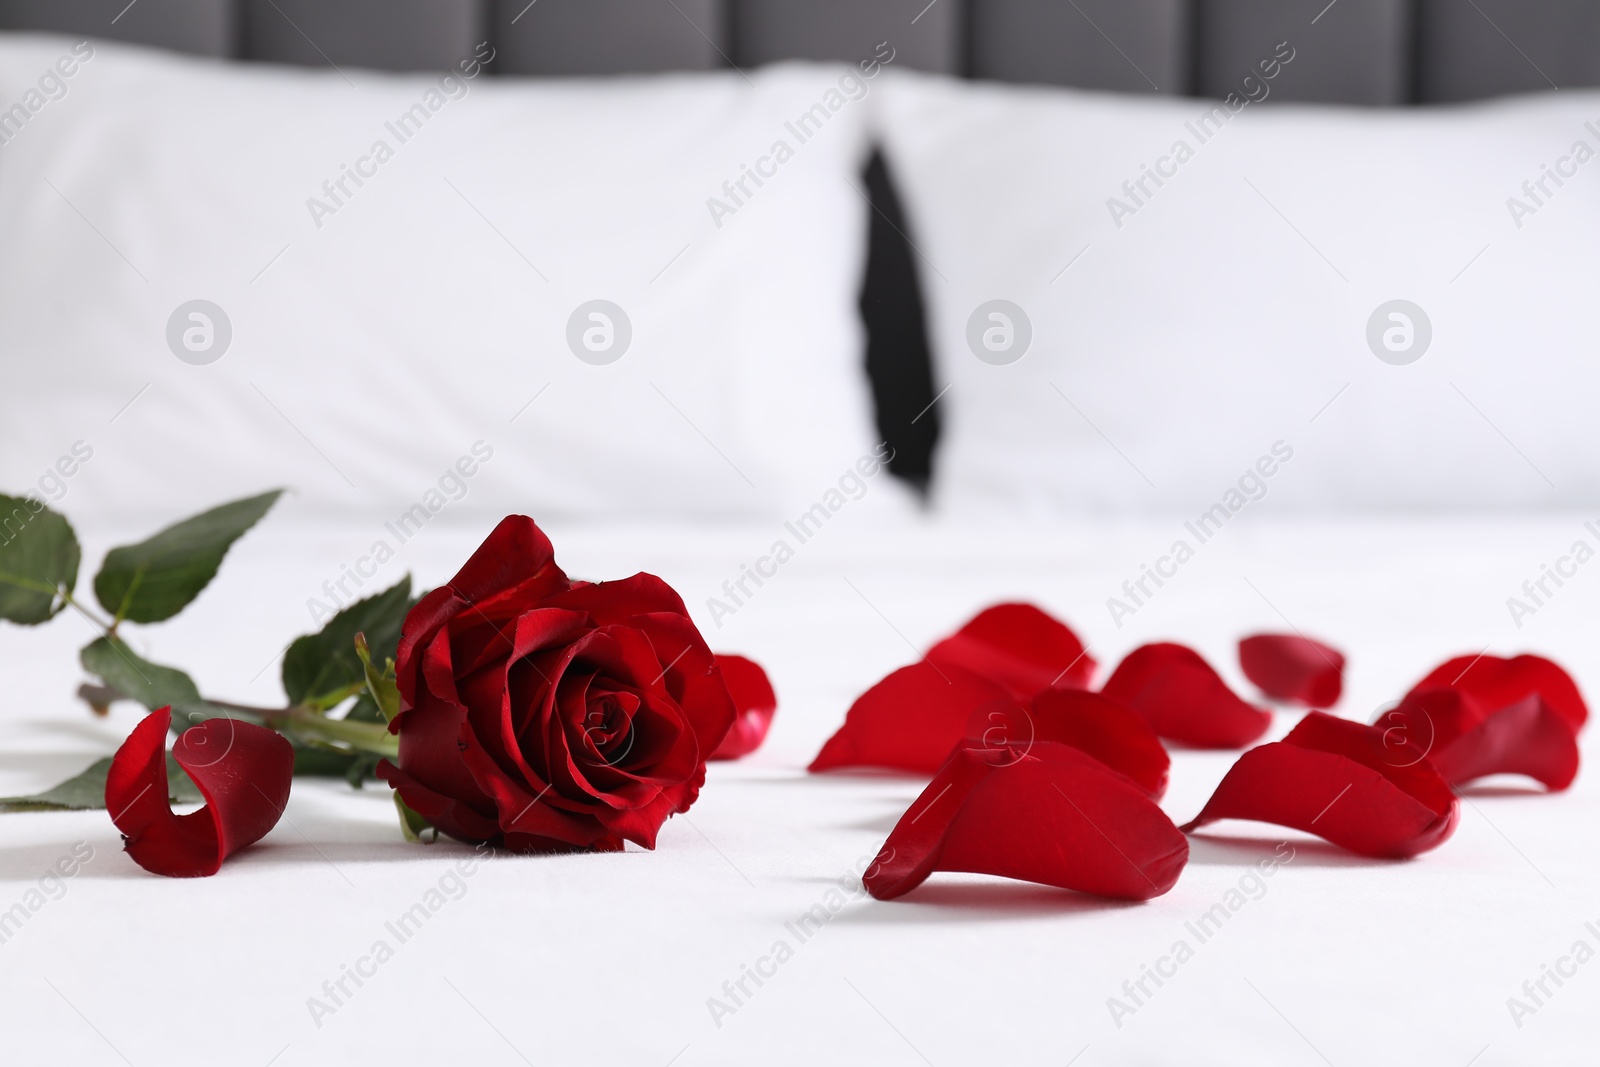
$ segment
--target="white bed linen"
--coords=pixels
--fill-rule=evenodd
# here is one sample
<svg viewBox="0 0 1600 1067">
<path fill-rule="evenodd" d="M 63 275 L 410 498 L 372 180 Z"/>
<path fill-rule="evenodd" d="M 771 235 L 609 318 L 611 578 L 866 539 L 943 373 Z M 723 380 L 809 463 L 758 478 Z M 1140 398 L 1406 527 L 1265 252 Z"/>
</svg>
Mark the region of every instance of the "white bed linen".
<svg viewBox="0 0 1600 1067">
<path fill-rule="evenodd" d="M 886 526 L 845 512 L 719 629 L 704 602 L 782 532 L 764 527 L 553 526 L 559 560 L 576 576 L 609 577 L 651 568 L 682 590 L 716 649 L 752 654 L 770 668 L 782 705 L 767 747 L 743 763 L 714 766 L 700 803 L 665 827 L 656 853 L 491 859 L 319 1029 L 306 1002 L 361 957 L 470 850 L 454 844 L 418 847 L 400 840 L 387 789 L 298 780 L 284 822 L 210 880 L 174 881 L 149 877 L 126 858 L 104 812 L 0 815 L 0 911 L 11 906 L 78 840 L 93 846 L 94 859 L 0 947 L 7 1062 L 250 1064 L 818 1064 L 1422 1064 L 1572 1062 L 1594 1043 L 1600 964 L 1585 965 L 1517 1028 L 1506 1002 L 1581 939 L 1600 948 L 1600 861 L 1592 847 L 1600 794 L 1593 768 L 1564 796 L 1484 791 L 1470 797 L 1454 839 L 1412 863 L 1366 862 L 1291 832 L 1239 823 L 1193 839 L 1191 863 L 1170 895 L 1131 906 L 980 876 L 940 875 L 899 903 L 865 899 L 855 876 L 923 785 L 910 777 L 807 776 L 802 769 L 858 692 L 989 601 L 1026 596 L 1063 615 L 1090 641 L 1104 671 L 1137 643 L 1167 636 L 1197 645 L 1242 692 L 1232 642 L 1249 631 L 1302 628 L 1350 654 L 1343 715 L 1365 718 L 1441 659 L 1456 652 L 1540 650 L 1569 666 L 1592 695 L 1600 672 L 1600 576 L 1582 570 L 1518 630 L 1504 600 L 1586 532 L 1582 516 L 1496 521 L 1255 522 L 1241 516 L 1119 629 L 1104 602 L 1176 535 L 1164 522 L 1035 527 Z M 238 546 L 215 585 L 180 619 L 134 638 L 152 658 L 192 668 L 210 694 L 266 702 L 278 696 L 270 655 L 309 624 L 302 602 L 369 537 L 364 528 L 318 529 L 270 520 Z M 68 614 L 39 630 L 0 629 L 0 794 L 39 790 L 112 749 L 139 717 L 128 707 L 99 722 L 71 698 L 88 624 Z M 1152 964 L 1284 837 L 1296 856 L 1119 1029 L 1106 1003 Z M 429 584 L 448 577 L 486 529 L 432 525 L 393 562 Z M 1232 754 L 1176 752 L 1166 811 L 1190 818 L 1231 763 Z M 719 1028 L 707 1004 L 782 940 L 795 951 Z M 843 880 L 848 903 L 804 944 L 788 927 Z M 126 531 L 84 529 L 89 560 Z"/>
<path fill-rule="evenodd" d="M 1579 168 L 1600 147 L 1600 96 L 1583 91 L 1539 94 L 1450 108 L 1224 107 L 1210 101 L 975 83 L 894 70 L 872 100 L 890 166 L 904 197 L 925 298 L 944 428 L 934 492 L 942 507 L 961 515 L 995 508 L 1070 515 L 1201 510 L 1270 451 L 1295 473 L 1243 489 L 1303 512 L 1593 507 L 1600 494 L 1588 428 L 1600 379 L 1583 344 L 1600 275 L 1591 249 L 1600 214 L 1595 182 Z M 1298 77 L 1292 62 L 1282 67 L 1280 86 Z"/>
<path fill-rule="evenodd" d="M 74 45 L 69 38 L 0 34 L 0 353 L 10 357 L 0 403 L 0 488 L 26 489 L 77 440 L 95 451 L 72 484 L 71 514 L 170 516 L 283 484 L 324 514 L 402 516 L 413 506 L 539 507 L 542 514 L 764 517 L 789 511 L 812 486 L 875 444 L 857 306 L 869 209 L 856 190 L 870 82 L 850 67 L 790 63 L 755 72 L 541 80 L 495 78 L 493 59 L 434 74 L 400 75 L 224 63 L 102 43 L 36 114 L 6 112 Z"/>
</svg>

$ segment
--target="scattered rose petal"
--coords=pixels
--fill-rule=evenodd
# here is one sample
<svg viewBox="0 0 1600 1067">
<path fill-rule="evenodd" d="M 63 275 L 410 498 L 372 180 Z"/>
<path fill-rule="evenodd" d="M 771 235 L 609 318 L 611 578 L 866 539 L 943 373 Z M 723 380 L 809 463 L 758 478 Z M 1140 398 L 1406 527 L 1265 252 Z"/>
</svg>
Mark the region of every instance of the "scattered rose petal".
<svg viewBox="0 0 1600 1067">
<path fill-rule="evenodd" d="M 814 772 L 843 767 L 877 767 L 931 774 L 941 767 L 953 748 L 963 737 L 974 710 L 1008 697 L 1007 691 L 995 682 L 950 664 L 941 668 L 924 661 L 895 671 L 864 693 L 850 708 L 843 726 L 827 741 L 808 769 Z"/>
<path fill-rule="evenodd" d="M 777 706 L 777 698 L 766 672 L 760 665 L 742 656 L 720 654 L 715 656 L 738 714 L 732 727 L 710 758 L 714 760 L 738 759 L 755 751 L 763 742 L 770 728 Z"/>
<path fill-rule="evenodd" d="M 927 788 L 900 820 L 862 880 L 869 893 L 880 900 L 894 899 L 917 887 L 935 870 L 999 875 L 1118 899 L 1145 900 L 1170 891 L 1188 859 L 1188 842 L 1156 804 L 1128 780 L 1077 749 L 1052 742 L 1039 742 L 1026 752 L 1010 752 L 968 744 L 956 748 Z"/>
<path fill-rule="evenodd" d="M 1381 715 L 1377 723 L 1391 749 L 1405 748 L 1417 759 L 1426 758 L 1449 784 L 1460 785 L 1496 773 L 1521 774 L 1541 782 L 1551 791 L 1565 790 L 1577 776 L 1580 758 L 1575 729 L 1567 717 L 1555 711 L 1537 692 L 1491 713 L 1461 689 L 1445 687 L 1409 693 L 1399 706 Z"/>
<path fill-rule="evenodd" d="M 1484 712 L 1490 714 L 1520 701 L 1530 694 L 1538 693 L 1550 708 L 1567 719 L 1575 730 L 1583 726 L 1588 716 L 1587 707 L 1574 681 L 1564 669 L 1552 661 L 1536 655 L 1524 654 L 1509 658 L 1486 655 L 1456 657 L 1437 667 L 1411 689 L 1411 693 L 1444 687 L 1456 688 L 1469 695 Z"/>
<path fill-rule="evenodd" d="M 1241 748 L 1258 739 L 1271 726 L 1271 713 L 1249 704 L 1233 693 L 1213 668 L 1196 651 L 1174 643 L 1152 643 L 1136 649 L 1121 662 L 1101 690 L 1103 694 L 1141 714 L 1160 737 L 1199 748 Z"/>
<path fill-rule="evenodd" d="M 1027 699 L 1045 687 L 1087 688 L 1097 665 L 1079 638 L 1068 626 L 1031 604 L 1004 603 L 983 610 L 951 636 L 937 643 L 927 654 L 927 660 L 941 667 L 950 665 L 982 675 L 1002 685 L 1017 699 Z"/>
<path fill-rule="evenodd" d="M 1239 642 L 1239 660 L 1244 675 L 1271 699 L 1294 702 L 1316 708 L 1328 708 L 1336 704 L 1341 694 L 1345 656 L 1328 645 L 1299 635 L 1263 634 L 1245 638 Z"/>
<path fill-rule="evenodd" d="M 270 729 L 226 718 L 210 719 L 186 729 L 173 744 L 173 757 L 192 779 L 207 803 L 189 815 L 175 815 L 169 804 L 164 742 L 172 719 L 170 707 L 147 714 L 117 751 L 107 774 L 106 805 L 132 859 L 151 873 L 175 877 L 193 877 L 214 875 L 229 855 L 259 840 L 276 825 L 287 804 L 293 773 L 293 748 L 285 738 Z"/>
<path fill-rule="evenodd" d="M 1038 694 L 1027 705 L 1013 700 L 997 701 L 975 711 L 967 727 L 967 741 L 988 748 L 1023 753 L 1039 742 L 1057 742 L 1081 750 L 1128 778 L 1154 799 L 1160 799 L 1167 787 L 1170 759 L 1159 739 L 1142 717 L 1103 695 L 1081 690 L 1049 689 Z"/>
<path fill-rule="evenodd" d="M 1459 813 L 1457 798 L 1427 759 L 1413 759 L 1410 750 L 1386 747 L 1383 729 L 1312 711 L 1282 741 L 1256 747 L 1239 758 L 1195 820 L 1181 828 L 1186 832 L 1221 819 L 1245 819 L 1278 824 L 1314 834 L 1350 851 L 1377 858 L 1409 858 L 1438 846 L 1454 832 Z"/>
</svg>

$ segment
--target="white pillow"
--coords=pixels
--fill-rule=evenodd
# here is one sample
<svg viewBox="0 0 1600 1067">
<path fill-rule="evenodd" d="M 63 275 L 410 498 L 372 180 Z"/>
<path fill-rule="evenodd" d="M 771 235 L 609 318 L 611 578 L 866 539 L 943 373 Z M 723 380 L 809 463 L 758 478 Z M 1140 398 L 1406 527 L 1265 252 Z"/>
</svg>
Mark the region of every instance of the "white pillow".
<svg viewBox="0 0 1600 1067">
<path fill-rule="evenodd" d="M 276 484 L 292 486 L 307 509 L 391 520 L 413 506 L 590 518 L 614 513 L 788 517 L 803 510 L 874 446 L 857 307 L 867 210 L 850 183 L 863 157 L 866 80 L 850 68 L 795 65 L 765 70 L 601 81 L 495 81 L 488 47 L 448 75 L 388 75 L 220 63 L 57 37 L 0 35 L 0 110 L 19 104 L 0 125 L 0 311 L 8 374 L 0 402 L 0 489 L 27 490 L 80 440 L 93 452 L 73 473 L 71 510 L 173 516 Z M 183 362 L 219 352 L 223 327 L 179 308 L 197 298 L 220 306 L 231 324 L 230 346 L 209 366 Z M 574 313 L 596 299 L 624 308 L 631 332 L 614 313 Z"/>
<path fill-rule="evenodd" d="M 1218 523 L 1245 507 L 1295 510 L 1592 506 L 1600 500 L 1600 464 L 1593 462 L 1600 368 L 1593 355 L 1593 305 L 1600 288 L 1600 162 L 1600 93 L 1569 92 L 1449 109 L 1349 109 L 1214 103 L 963 83 L 898 72 L 873 97 L 893 172 L 906 201 L 928 302 L 945 434 L 934 475 L 938 503 L 961 513 L 1140 511 L 1196 515 L 1223 505 Z M 994 365 L 1020 350 L 1023 323 L 1012 313 L 1012 349 L 980 360 L 967 337 L 979 306 L 998 298 L 1019 306 L 1031 323 L 1031 346 L 1018 362 Z M 1422 320 L 1410 313 L 1412 347 L 1405 347 L 1407 322 L 1381 312 L 1368 345 L 1369 319 L 1392 299 L 1418 304 L 1431 322 L 1431 346 L 1421 350 Z M 986 308 L 974 333 L 999 347 L 1008 328 Z M 1293 59 L 1275 66 L 1280 82 L 1294 78 Z M 1570 172 L 1559 188 L 1544 167 Z"/>
</svg>

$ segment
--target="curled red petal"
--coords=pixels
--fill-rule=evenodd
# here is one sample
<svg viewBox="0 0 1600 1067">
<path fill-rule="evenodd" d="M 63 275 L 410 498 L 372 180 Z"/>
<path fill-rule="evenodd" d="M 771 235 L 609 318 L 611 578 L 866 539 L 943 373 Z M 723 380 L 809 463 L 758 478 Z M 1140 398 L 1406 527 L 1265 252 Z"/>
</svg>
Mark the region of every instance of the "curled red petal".
<svg viewBox="0 0 1600 1067">
<path fill-rule="evenodd" d="M 164 741 L 171 722 L 170 707 L 146 715 L 115 754 L 107 775 L 105 803 L 113 821 L 124 836 L 126 851 L 135 862 L 152 873 L 179 878 L 214 875 L 228 856 L 260 839 L 275 826 L 287 804 L 293 773 L 293 749 L 289 742 L 273 730 L 227 718 L 211 719 L 186 729 L 174 743 L 173 756 L 199 789 L 207 804 L 186 816 L 174 814 L 169 804 Z"/>
<path fill-rule="evenodd" d="M 1076 748 L 1042 741 L 1023 754 L 966 744 L 955 749 L 931 783 L 900 819 L 862 881 L 873 897 L 887 901 L 911 891 L 935 871 L 984 873 L 1045 884 L 1117 899 L 1145 900 L 1170 891 L 1188 859 L 1188 842 L 1156 804 L 1131 782 Z"/>
<path fill-rule="evenodd" d="M 1518 702 L 1536 692 L 1552 710 L 1566 718 L 1576 730 L 1584 725 L 1588 717 L 1587 705 L 1570 674 L 1552 660 L 1526 653 L 1508 658 L 1481 654 L 1456 657 L 1441 664 L 1415 685 L 1408 695 L 1438 688 L 1455 688 L 1465 693 L 1486 713 L 1493 713 Z"/>
<path fill-rule="evenodd" d="M 1268 697 L 1316 708 L 1328 708 L 1337 703 L 1342 691 L 1345 656 L 1327 644 L 1298 635 L 1262 634 L 1241 639 L 1238 650 L 1241 668 L 1246 677 Z"/>
<path fill-rule="evenodd" d="M 983 610 L 954 634 L 935 644 L 927 654 L 927 660 L 937 665 L 958 667 L 984 676 L 1005 687 L 1016 699 L 1026 699 L 1046 687 L 1086 688 L 1091 682 L 1096 664 L 1077 635 L 1063 623 L 1031 604 L 1003 603 Z"/>
<path fill-rule="evenodd" d="M 1536 693 L 1491 713 L 1459 689 L 1441 688 L 1409 693 L 1397 707 L 1380 715 L 1377 723 L 1391 749 L 1405 748 L 1418 759 L 1426 757 L 1448 784 L 1461 785 L 1497 773 L 1520 774 L 1537 780 L 1553 792 L 1568 788 L 1577 775 L 1581 758 L 1574 725 Z"/>
<path fill-rule="evenodd" d="M 1142 715 L 1160 737 L 1199 748 L 1241 748 L 1259 739 L 1271 725 L 1271 713 L 1249 704 L 1233 693 L 1214 669 L 1194 650 L 1175 643 L 1152 643 L 1133 650 L 1118 666 L 1100 692 Z"/>
<path fill-rule="evenodd" d="M 777 706 L 777 698 L 766 672 L 760 665 L 742 656 L 720 654 L 715 656 L 735 706 L 737 716 L 731 729 L 709 758 L 716 760 L 736 759 L 754 752 L 763 742 L 770 728 Z"/>
<path fill-rule="evenodd" d="M 843 767 L 876 767 L 932 774 L 942 766 L 953 747 L 963 739 L 972 712 L 995 701 L 1008 699 L 1008 692 L 994 681 L 949 664 L 941 668 L 924 662 L 895 670 L 856 700 L 847 714 L 846 721 L 824 745 L 809 767 L 814 772 Z"/>
<path fill-rule="evenodd" d="M 1031 702 L 997 701 L 975 711 L 968 723 L 967 741 L 986 748 L 1026 752 L 1037 742 L 1055 742 L 1077 748 L 1130 779 L 1154 799 L 1160 799 L 1167 787 L 1170 758 L 1155 733 L 1139 714 L 1099 694 L 1081 690 L 1048 689 L 1036 695 Z"/>
<path fill-rule="evenodd" d="M 1222 819 L 1245 819 L 1278 824 L 1314 834 L 1350 851 L 1377 858 L 1409 858 L 1438 846 L 1453 833 L 1460 813 L 1455 794 L 1426 759 L 1415 759 L 1408 749 L 1387 746 L 1382 729 L 1312 711 L 1282 741 L 1259 746 L 1240 756 L 1197 817 L 1182 828 L 1185 832 Z"/>
</svg>

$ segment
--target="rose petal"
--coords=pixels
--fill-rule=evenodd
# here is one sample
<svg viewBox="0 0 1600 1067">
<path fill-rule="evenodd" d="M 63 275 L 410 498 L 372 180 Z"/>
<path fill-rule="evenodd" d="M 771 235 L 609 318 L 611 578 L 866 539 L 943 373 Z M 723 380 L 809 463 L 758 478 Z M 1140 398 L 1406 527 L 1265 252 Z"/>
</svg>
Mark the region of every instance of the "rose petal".
<svg viewBox="0 0 1600 1067">
<path fill-rule="evenodd" d="M 553 546 L 548 538 L 529 516 L 511 515 L 502 520 L 447 585 L 454 595 L 483 607 L 511 590 L 519 590 L 525 598 L 545 597 L 569 588 L 571 583 L 554 560 Z"/>
<path fill-rule="evenodd" d="M 1135 649 L 1119 664 L 1100 692 L 1142 715 L 1160 737 L 1201 748 L 1241 748 L 1257 740 L 1271 726 L 1271 713 L 1249 704 L 1233 693 L 1213 668 L 1196 651 L 1175 643 L 1154 643 Z"/>
<path fill-rule="evenodd" d="M 626 579 L 576 587 L 570 592 L 551 599 L 551 604 L 587 611 L 597 627 L 619 625 L 637 629 L 648 638 L 659 664 L 652 677 L 636 679 L 643 688 L 654 688 L 668 695 L 686 711 L 701 755 L 715 751 L 734 723 L 736 712 L 715 657 L 692 622 L 680 596 L 659 577 L 642 572 Z"/>
<path fill-rule="evenodd" d="M 1448 785 L 1426 760 L 1412 760 L 1407 751 L 1388 748 L 1381 729 L 1312 711 L 1282 740 L 1247 751 L 1230 769 L 1199 815 L 1182 828 L 1185 832 L 1222 819 L 1245 819 L 1278 824 L 1314 834 L 1350 851 L 1378 858 L 1409 858 L 1438 846 L 1452 834 L 1459 817 L 1458 801 Z"/>
<path fill-rule="evenodd" d="M 1261 634 L 1242 639 L 1239 643 L 1239 660 L 1244 675 L 1267 696 L 1277 700 L 1290 701 L 1316 708 L 1328 708 L 1336 704 L 1341 694 L 1345 661 L 1343 654 L 1323 643 L 1299 635 Z"/>
<path fill-rule="evenodd" d="M 1381 715 L 1377 723 L 1391 747 L 1404 744 L 1419 759 L 1426 757 L 1448 784 L 1459 785 L 1496 773 L 1520 774 L 1535 779 L 1552 791 L 1566 790 L 1578 773 L 1580 758 L 1575 729 L 1569 719 L 1556 711 L 1537 692 L 1497 711 L 1486 713 L 1482 706 L 1459 689 L 1439 688 L 1409 693 L 1397 707 Z"/>
<path fill-rule="evenodd" d="M 687 609 L 680 595 L 662 579 L 652 574 L 641 572 L 627 578 L 597 583 L 575 583 L 568 592 L 550 597 L 549 605 L 588 611 L 597 626 L 612 623 L 636 623 L 640 616 L 661 614 L 681 619 L 687 619 Z"/>
<path fill-rule="evenodd" d="M 1440 688 L 1456 688 L 1468 694 L 1485 713 L 1492 713 L 1516 703 L 1533 693 L 1539 694 L 1550 708 L 1570 721 L 1575 730 L 1583 726 L 1588 716 L 1587 706 L 1571 676 L 1555 662 L 1539 656 L 1524 654 L 1509 658 L 1481 655 L 1455 657 L 1436 668 L 1412 688 L 1411 693 Z"/>
<path fill-rule="evenodd" d="M 932 782 L 896 825 L 862 881 L 870 894 L 885 901 L 910 892 L 936 870 L 994 874 L 1118 899 L 1145 900 L 1171 890 L 1188 859 L 1188 843 L 1158 806 L 1129 781 L 1079 750 L 1052 742 L 1040 742 L 1025 754 L 964 744 L 953 751 Z"/>
<path fill-rule="evenodd" d="M 932 774 L 942 766 L 954 746 L 964 738 L 967 724 L 975 710 L 1008 697 L 1007 691 L 994 681 L 949 664 L 942 668 L 923 662 L 894 671 L 857 699 L 847 714 L 845 723 L 830 737 L 808 769 L 813 772 L 843 767 L 877 767 Z"/>
<path fill-rule="evenodd" d="M 737 717 L 733 726 L 710 758 L 714 760 L 738 759 L 757 750 L 767 735 L 776 711 L 777 699 L 767 674 L 761 666 L 753 661 L 738 655 L 718 654 L 716 658 L 736 709 Z"/>
<path fill-rule="evenodd" d="M 1087 688 L 1097 665 L 1079 638 L 1068 626 L 1031 604 L 1004 603 L 983 610 L 957 632 L 934 645 L 928 652 L 926 660 L 939 666 L 952 666 L 979 674 L 1005 687 L 1016 699 L 1027 699 L 1043 688 L 1054 685 L 1069 688 Z"/>
<path fill-rule="evenodd" d="M 173 744 L 173 757 L 196 784 L 207 804 L 199 810 L 179 817 L 169 805 L 164 742 L 171 723 L 171 708 L 161 708 L 142 719 L 116 753 L 107 774 L 106 805 L 132 859 L 151 873 L 175 877 L 193 877 L 214 875 L 228 856 L 260 839 L 275 826 L 287 804 L 293 774 L 294 750 L 287 740 L 273 730 L 227 718 L 211 719 L 186 729 Z"/>
<path fill-rule="evenodd" d="M 1153 730 L 1138 714 L 1102 695 L 1082 690 L 1048 689 L 1036 695 L 1027 705 L 1011 700 L 998 701 L 975 711 L 967 727 L 967 741 L 988 748 L 1026 752 L 1037 742 L 1056 742 L 1076 748 L 1127 777 L 1154 799 L 1160 799 L 1167 787 L 1170 758 Z"/>
</svg>

